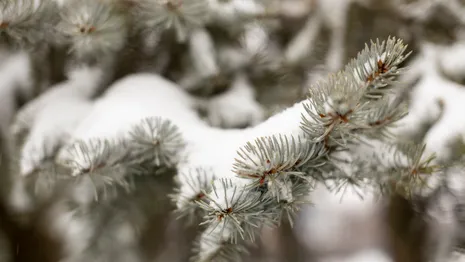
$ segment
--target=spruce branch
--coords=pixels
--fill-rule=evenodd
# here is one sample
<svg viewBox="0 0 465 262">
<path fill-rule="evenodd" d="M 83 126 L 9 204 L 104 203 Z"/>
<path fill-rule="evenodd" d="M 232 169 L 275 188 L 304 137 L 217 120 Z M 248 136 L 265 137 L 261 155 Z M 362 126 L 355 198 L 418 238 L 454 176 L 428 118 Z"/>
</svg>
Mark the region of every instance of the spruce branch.
<svg viewBox="0 0 465 262">
<path fill-rule="evenodd" d="M 136 2 L 133 8 L 134 14 L 137 18 L 136 22 L 141 29 L 146 30 L 174 30 L 178 41 L 183 42 L 187 40 L 192 29 L 204 26 L 209 20 L 210 14 L 210 8 L 208 0 L 142 0 Z"/>
<path fill-rule="evenodd" d="M 211 192 L 212 188 L 212 184 L 215 178 L 215 176 L 211 170 L 198 167 L 199 168 L 190 169 L 185 172 L 180 172 L 175 178 L 177 186 L 175 189 L 175 193 L 171 195 L 172 201 L 176 204 L 177 208 L 175 212 L 178 216 L 178 218 L 187 217 L 189 222 L 193 222 L 195 218 L 202 217 L 205 215 L 197 202 L 204 202 L 208 205 L 208 201 L 206 197 L 206 192 Z"/>
<path fill-rule="evenodd" d="M 0 35 L 2 43 L 15 47 L 26 47 L 30 48 L 35 46 L 43 41 L 49 41 L 54 35 L 54 26 L 57 21 L 56 12 L 56 6 L 54 1 L 50 0 L 27 1 L 19 0 L 0 0 Z"/>
<path fill-rule="evenodd" d="M 329 76 L 327 80 L 321 81 L 309 90 L 309 103 L 305 105 L 306 113 L 302 118 L 302 128 L 311 138 L 315 142 L 323 142 L 326 147 L 339 146 L 346 147 L 348 142 L 357 137 L 353 130 L 366 129 L 391 122 L 389 117 L 399 120 L 406 112 L 396 111 L 397 103 L 375 104 L 372 100 L 389 99 L 387 92 L 395 79 L 402 71 L 398 67 L 410 53 L 406 55 L 403 54 L 407 47 L 402 41 L 394 38 L 389 38 L 387 41 L 372 43 L 370 47 L 366 46 L 365 50 L 359 53 L 357 57 L 349 63 L 343 71 Z"/>
<path fill-rule="evenodd" d="M 367 112 L 363 121 L 368 124 L 369 128 L 358 130 L 356 131 L 364 133 L 366 137 L 378 138 L 393 139 L 393 135 L 390 131 L 390 127 L 395 127 L 397 122 L 402 119 L 407 115 L 408 111 L 408 103 L 404 101 L 400 103 L 398 103 L 387 97 L 374 102 L 373 107 L 379 109 Z"/>
<path fill-rule="evenodd" d="M 338 152 L 343 153 L 363 143 L 366 136 L 376 140 L 389 137 L 389 128 L 406 114 L 406 106 L 394 99 L 387 91 L 401 70 L 396 67 L 406 58 L 403 54 L 406 48 L 402 41 L 390 38 L 385 42 L 372 43 L 371 49 L 367 48 L 343 70 L 328 77 L 309 90 L 309 97 L 303 104 L 302 121 L 300 127 L 304 134 L 297 137 L 278 134 L 267 137 L 260 137 L 241 148 L 237 151 L 238 156 L 233 164 L 233 172 L 238 176 L 231 180 L 218 179 L 214 182 L 221 185 L 219 190 L 214 185 L 211 192 L 206 192 L 207 201 L 198 204 L 208 212 L 203 223 L 208 224 L 214 229 L 219 226 L 228 227 L 228 239 L 237 240 L 237 235 L 244 241 L 253 241 L 259 225 L 277 226 L 286 218 L 292 226 L 294 213 L 304 204 L 309 203 L 308 196 L 316 181 L 333 181 L 335 191 L 346 190 L 349 185 L 358 188 L 368 184 L 379 186 L 386 181 L 377 179 L 388 176 L 384 173 L 396 170 L 405 177 L 413 170 L 406 167 L 416 166 L 423 172 L 433 172 L 430 159 L 420 161 L 418 152 L 412 149 L 406 153 L 405 165 L 395 165 L 391 164 L 389 168 L 381 169 L 380 164 L 373 166 L 352 156 L 346 160 L 338 158 Z M 398 162 L 400 158 L 393 157 Z M 392 180 L 397 181 L 397 177 Z"/>
<path fill-rule="evenodd" d="M 279 198 L 265 188 L 251 188 L 242 180 L 220 179 L 216 180 L 211 193 L 206 195 L 210 202 L 199 202 L 200 206 L 208 212 L 203 223 L 208 225 L 196 244 L 194 261 L 238 261 L 243 254 L 247 252 L 247 247 L 256 241 L 256 237 L 263 227 L 275 227 L 280 225 L 281 221 L 287 219 L 292 224 L 294 217 L 301 206 L 308 203 L 308 194 L 313 187 L 312 183 L 297 177 L 293 178 L 280 179 L 280 194 L 287 196 Z"/>
<path fill-rule="evenodd" d="M 217 179 L 212 187 L 212 192 L 205 195 L 210 203 L 200 202 L 197 203 L 208 212 L 205 217 L 205 221 L 201 224 L 208 224 L 214 228 L 219 227 L 225 228 L 232 226 L 229 230 L 233 240 L 237 241 L 238 234 L 244 240 L 254 240 L 254 230 L 250 229 L 260 227 L 259 221 L 266 221 L 268 217 L 262 207 L 264 201 L 261 196 L 260 192 L 248 190 L 245 185 L 237 185 L 230 179 Z"/>
<path fill-rule="evenodd" d="M 76 141 L 73 145 L 68 148 L 68 153 L 67 158 L 62 158 L 63 165 L 70 169 L 71 176 L 77 177 L 78 181 L 82 177 L 91 181 L 94 187 L 95 199 L 98 200 L 101 191 L 106 198 L 108 194 L 107 189 L 113 190 L 115 185 L 123 187 L 127 190 L 132 189 L 127 179 L 128 167 L 125 160 L 127 153 L 126 147 L 123 143 L 118 141 L 113 143 L 107 140 L 95 139 L 86 141 Z"/>
<path fill-rule="evenodd" d="M 115 6 L 105 1 L 83 0 L 69 0 L 60 8 L 59 13 L 61 19 L 57 26 L 58 33 L 65 39 L 64 42 L 70 45 L 70 52 L 74 54 L 77 59 L 83 59 L 90 58 L 95 59 L 103 55 L 112 54 L 122 49 L 126 43 L 127 31 L 127 27 L 125 14 L 121 13 L 119 9 Z"/>
<path fill-rule="evenodd" d="M 159 117 L 142 119 L 139 124 L 135 125 L 129 133 L 129 138 L 127 143 L 129 147 L 130 157 L 133 161 L 133 165 L 149 162 L 152 166 L 163 166 L 172 167 L 179 161 L 178 152 L 184 147 L 184 142 L 177 127 L 170 122 Z"/>
<path fill-rule="evenodd" d="M 231 229 L 227 227 L 217 226 L 212 228 L 207 228 L 197 239 L 194 244 L 193 253 L 197 254 L 191 258 L 191 262 L 200 262 L 217 261 L 221 262 L 234 261 L 241 261 L 243 255 L 247 255 L 249 253 L 246 245 L 242 242 L 238 243 L 233 241 L 231 238 Z"/>
<path fill-rule="evenodd" d="M 444 167 L 434 162 L 435 158 L 435 154 L 426 154 L 425 152 L 426 144 L 415 144 L 407 142 L 404 142 L 388 149 L 387 153 L 391 155 L 392 159 L 384 164 L 385 169 L 379 174 L 379 178 L 376 180 L 379 184 L 381 192 L 388 195 L 390 192 L 385 192 L 386 189 L 400 194 L 409 199 L 416 193 L 420 193 L 429 186 L 428 179 L 434 175 L 441 174 L 444 172 Z M 378 159 L 378 163 L 382 162 Z"/>
<path fill-rule="evenodd" d="M 184 142 L 176 126 L 158 117 L 142 119 L 139 124 L 133 126 L 126 138 L 122 138 L 112 141 L 105 139 L 78 140 L 67 148 L 67 154 L 62 155 L 60 160 L 62 165 L 70 169 L 70 175 L 78 178 L 83 177 L 90 178 L 95 189 L 95 197 L 97 198 L 102 193 L 104 197 L 108 194 L 107 190 L 113 190 L 119 186 L 129 192 L 133 187 L 131 181 L 133 175 L 142 174 L 150 174 L 154 175 L 174 166 L 179 160 L 179 151 L 183 148 Z"/>
<path fill-rule="evenodd" d="M 364 90 L 358 86 L 353 76 L 346 73 L 338 73 L 329 76 L 327 80 L 319 83 L 314 87 L 309 90 L 309 103 L 304 105 L 306 113 L 302 118 L 302 128 L 313 142 L 324 142 L 325 146 L 329 148 L 333 144 L 345 146 L 348 137 L 352 136 L 351 129 L 365 126 L 358 116 L 358 113 L 363 114 L 369 104 L 363 100 Z"/>
<path fill-rule="evenodd" d="M 247 143 L 245 147 L 238 150 L 238 157 L 233 165 L 233 171 L 240 177 L 252 180 L 250 184 L 253 187 L 259 187 L 269 183 L 278 187 L 273 186 L 268 190 L 279 190 L 279 183 L 275 181 L 286 176 L 296 176 L 305 179 L 309 179 L 305 171 L 301 167 L 310 167 L 317 168 L 325 164 L 324 158 L 326 151 L 320 144 L 312 144 L 307 142 L 305 137 L 297 137 L 280 135 L 278 136 L 264 137 L 256 139 L 253 143 Z"/>
<path fill-rule="evenodd" d="M 416 195 L 420 194 L 424 191 L 430 189 L 430 180 L 436 177 L 445 178 L 445 166 L 436 163 L 434 154 L 427 154 L 425 151 L 426 145 L 409 142 L 400 142 L 392 140 L 382 146 L 367 158 L 355 157 L 350 163 L 352 166 L 353 175 L 344 175 L 339 172 L 334 175 L 340 182 L 346 180 L 359 187 L 366 185 L 370 185 L 377 189 L 378 195 L 385 196 L 389 196 L 393 194 L 399 194 L 407 199 L 411 199 Z"/>
<path fill-rule="evenodd" d="M 375 43 L 372 41 L 370 46 L 366 45 L 364 50 L 359 53 L 356 58 L 351 60 L 346 67 L 344 71 L 354 76 L 362 87 L 367 90 L 365 95 L 368 97 L 377 98 L 382 97 L 387 90 L 385 88 L 392 84 L 396 77 L 402 73 L 404 69 L 400 68 L 401 64 L 410 56 L 411 52 L 405 54 L 407 47 L 401 39 L 390 37 L 388 40 L 380 42 L 378 39 Z"/>
<path fill-rule="evenodd" d="M 345 186 L 375 185 L 383 195 L 399 193 L 411 198 L 413 193 L 424 188 L 429 177 L 443 172 L 443 167 L 433 161 L 435 156 L 425 155 L 425 146 L 406 143 L 397 143 L 385 151 L 386 155 L 374 155 L 375 161 L 354 157 L 341 164 L 336 153 L 361 143 L 363 138 L 392 142 L 391 127 L 406 114 L 406 104 L 396 104 L 390 97 L 396 79 L 403 71 L 402 64 L 411 53 L 405 54 L 407 47 L 400 39 L 390 38 L 386 41 L 372 42 L 340 72 L 333 74 L 309 89 L 309 98 L 298 106 L 303 106 L 301 123 L 295 123 L 291 132 L 252 137 L 247 132 L 248 143 L 237 149 L 237 156 L 232 162 L 232 174 L 217 174 L 206 166 L 182 170 L 178 153 L 184 153 L 185 142 L 181 132 L 172 122 L 159 117 L 147 118 L 132 127 L 125 137 L 116 141 L 100 138 L 75 142 L 69 148 L 69 154 L 63 163 L 68 172 L 63 172 L 46 159 L 39 159 L 43 163 L 35 172 L 36 188 L 45 191 L 52 188 L 61 177 L 84 187 L 93 186 L 97 200 L 92 207 L 102 231 L 95 234 L 84 257 L 88 260 L 103 260 L 104 250 L 111 248 L 111 241 L 120 223 L 132 216 L 143 217 L 141 208 L 131 208 L 131 202 L 125 202 L 126 213 L 118 221 L 121 207 L 116 205 L 122 198 L 114 197 L 135 187 L 136 174 L 153 174 L 167 167 L 180 169 L 176 177 L 177 188 L 171 198 L 176 204 L 179 217 L 194 218 L 202 214 L 206 228 L 196 243 L 196 261 L 239 261 L 248 244 L 254 241 L 262 226 L 278 226 L 286 219 L 292 226 L 295 215 L 302 205 L 309 203 L 309 196 L 316 182 L 336 180 L 336 191 L 345 190 Z M 158 38 L 167 31 L 174 31 L 179 42 L 189 42 L 195 71 L 185 79 L 186 86 L 227 86 L 243 76 L 237 71 L 244 71 L 257 65 L 267 67 L 291 66 L 299 63 L 313 49 L 307 47 L 315 38 L 322 22 L 317 18 L 310 18 L 300 33 L 290 44 L 283 57 L 268 62 L 269 32 L 261 23 L 250 23 L 251 19 L 267 17 L 279 11 L 267 9 L 267 0 L 139 0 L 134 2 L 131 8 L 138 29 L 153 31 Z M 70 52 L 78 59 L 97 59 L 102 56 L 112 56 L 125 47 L 128 34 L 127 16 L 110 1 L 86 0 L 69 0 L 59 11 L 61 22 L 54 28 L 54 5 L 45 0 L 37 7 L 27 1 L 0 0 L 0 35 L 10 42 L 37 42 L 47 38 L 47 28 L 63 36 L 71 47 Z M 244 33 L 240 45 L 236 46 L 218 42 L 210 27 L 215 27 L 218 21 L 231 26 L 224 30 Z M 196 129 L 195 124 L 182 125 L 182 130 Z M 145 107 L 152 113 L 158 107 Z M 227 148 L 225 156 L 234 151 Z M 228 48 L 238 51 L 228 53 Z M 47 157 L 56 153 L 47 152 Z M 209 129 L 203 127 L 193 131 Z"/>
<path fill-rule="evenodd" d="M 272 219 L 278 224 L 276 225 L 279 226 L 285 221 L 289 223 L 291 227 L 293 227 L 296 216 L 303 206 L 311 204 L 309 197 L 310 194 L 314 188 L 314 183 L 307 180 L 303 180 L 299 178 L 294 180 L 295 181 L 290 180 L 290 187 L 288 188 L 289 192 L 286 198 L 281 198 L 277 203 L 273 202 L 266 208 L 275 209 L 275 210 L 270 212 L 276 217 Z"/>
</svg>

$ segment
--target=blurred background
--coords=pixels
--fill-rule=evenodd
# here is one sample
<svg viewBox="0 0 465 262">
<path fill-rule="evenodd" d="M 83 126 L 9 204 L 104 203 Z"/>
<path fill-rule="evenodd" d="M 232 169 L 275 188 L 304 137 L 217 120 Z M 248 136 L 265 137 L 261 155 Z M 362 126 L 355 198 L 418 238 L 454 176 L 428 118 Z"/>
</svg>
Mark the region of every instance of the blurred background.
<svg viewBox="0 0 465 262">
<path fill-rule="evenodd" d="M 274 13 L 260 20 L 260 26 L 266 29 L 267 38 L 258 47 L 266 51 L 249 66 L 248 77 L 261 110 L 257 121 L 232 123 L 230 116 L 215 122 L 208 112 L 206 118 L 214 125 L 227 128 L 254 124 L 306 97 L 306 90 L 323 77 L 340 69 L 372 40 L 384 40 L 391 36 L 402 38 L 413 52 L 406 63 L 408 70 L 398 84 L 408 86 L 411 109 L 405 134 L 416 134 L 419 129 L 429 130 L 424 139 L 439 155 L 447 154 L 448 138 L 465 132 L 465 1 L 455 0 L 273 0 Z M 265 261 L 276 262 L 297 261 L 308 262 L 403 262 L 426 261 L 420 254 L 425 248 L 426 221 L 412 205 L 405 200 L 393 198 L 388 201 L 375 201 L 368 191 L 362 200 L 356 192 L 346 192 L 343 198 L 320 185 L 310 199 L 313 204 L 303 208 L 293 226 L 284 225 L 278 229 L 263 231 L 261 239 L 243 260 L 251 262 Z M 0 261 L 23 262 L 60 262 L 64 244 L 51 236 L 49 219 L 53 212 L 53 198 L 24 213 L 18 203 L 12 203 L 11 196 L 18 185 L 14 177 L 15 147 L 10 131 L 10 126 L 17 112 L 26 104 L 55 84 L 66 80 L 65 66 L 69 58 L 65 48 L 39 48 L 32 51 L 23 51 L 4 46 L 0 53 L 0 125 L 3 134 L 0 143 L 2 149 L 0 171 L 2 179 L 2 204 L 0 211 Z M 236 62 L 225 53 L 223 61 L 217 66 L 225 73 L 195 80 L 189 78 L 188 45 L 174 41 L 173 33 L 167 32 L 150 50 L 150 34 L 140 38 L 132 36 L 118 59 L 111 82 L 135 72 L 151 72 L 161 74 L 179 84 L 193 95 L 212 99 L 226 93 L 236 71 L 232 65 Z M 187 225 L 172 214 L 173 207 L 167 196 L 173 189 L 172 176 L 159 178 L 151 201 L 157 205 L 156 214 L 150 216 L 148 225 L 141 234 L 140 245 L 145 261 L 162 262 L 189 261 L 193 242 L 197 234 L 197 228 Z M 218 46 L 242 39 L 236 34 L 226 36 L 213 27 L 208 29 Z M 250 35 L 260 38 L 261 32 L 251 30 Z M 465 261 L 457 255 L 457 261 Z M 136 197 L 133 201 L 143 201 Z"/>
</svg>

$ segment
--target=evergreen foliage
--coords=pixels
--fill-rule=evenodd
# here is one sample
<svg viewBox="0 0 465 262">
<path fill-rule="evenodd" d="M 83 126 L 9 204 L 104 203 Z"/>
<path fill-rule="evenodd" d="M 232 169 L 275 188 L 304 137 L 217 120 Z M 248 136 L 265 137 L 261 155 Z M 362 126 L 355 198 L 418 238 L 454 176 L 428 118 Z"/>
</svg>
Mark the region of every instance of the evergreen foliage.
<svg viewBox="0 0 465 262">
<path fill-rule="evenodd" d="M 294 57 L 305 58 L 308 51 L 298 46 L 310 41 L 321 21 L 311 16 L 302 30 L 290 41 L 287 49 L 268 43 L 277 28 L 273 21 L 282 15 L 276 1 L 232 0 L 73 0 L 62 1 L 41 0 L 0 0 L 0 42 L 10 50 L 44 47 L 66 49 L 67 80 L 51 88 L 20 110 L 11 128 L 17 140 L 12 173 L 27 182 L 26 191 L 40 208 L 52 202 L 52 211 L 66 222 L 54 226 L 65 246 L 66 261 L 140 261 L 140 251 L 137 243 L 152 216 L 167 209 L 160 204 L 168 195 L 175 208 L 174 212 L 178 219 L 187 219 L 189 225 L 200 228 L 194 245 L 192 261 L 239 261 L 257 241 L 262 230 L 280 226 L 284 223 L 294 224 L 295 217 L 303 206 L 311 204 L 311 195 L 317 184 L 322 183 L 335 193 L 351 187 L 360 192 L 372 188 L 380 198 L 389 199 L 399 195 L 412 202 L 424 197 L 424 193 L 448 188 L 450 175 L 464 169 L 460 159 L 463 153 L 462 138 L 457 139 L 453 160 L 441 161 L 421 143 L 402 140 L 395 132 L 396 125 L 408 114 L 408 101 L 402 96 L 406 88 L 397 82 L 405 71 L 404 64 L 410 54 L 404 41 L 396 37 L 371 42 L 344 67 L 308 87 L 307 98 L 261 124 L 241 130 L 222 130 L 208 125 L 192 111 L 212 108 L 208 96 L 229 88 L 222 101 L 228 101 L 228 95 L 240 94 L 244 99 L 245 117 L 246 124 L 252 124 L 261 113 L 255 103 L 253 85 L 258 79 L 281 79 L 305 64 L 295 64 Z M 96 137 L 88 135 L 99 132 L 99 105 L 125 97 L 130 100 L 133 96 L 123 88 L 125 81 L 131 84 L 131 75 L 107 87 L 108 78 L 114 79 L 125 56 L 131 53 L 133 41 L 140 37 L 149 51 L 145 54 L 157 57 L 157 64 L 166 64 L 161 71 L 177 85 L 160 82 L 160 89 L 173 87 L 166 99 L 158 97 L 153 108 L 148 101 L 133 101 L 128 112 L 135 112 L 132 119 L 122 118 L 121 123 L 137 123 L 119 128 L 111 125 Z M 47 129 L 41 121 L 43 114 L 60 114 L 58 104 L 64 108 L 72 104 L 85 110 L 69 117 L 66 122 Z M 25 157 L 28 141 L 38 137 L 40 141 L 38 148 L 32 146 L 33 158 Z M 153 88 L 157 81 L 140 81 L 131 92 Z M 172 48 L 168 56 L 179 52 L 179 61 L 162 62 L 165 49 L 158 48 Z M 214 153 L 216 158 L 207 163 L 193 156 L 200 152 Z M 191 94 L 199 89 L 208 90 L 206 96 L 200 98 Z M 163 102 L 175 104 L 162 112 L 156 105 Z M 183 119 L 170 111 L 179 110 L 193 119 Z M 160 189 L 161 184 L 175 187 L 169 194 Z M 233 141 L 221 148 L 221 139 Z M 209 120 L 220 125 L 224 119 Z M 235 153 L 231 159 L 230 146 Z M 207 117 L 215 114 L 207 111 Z"/>
</svg>

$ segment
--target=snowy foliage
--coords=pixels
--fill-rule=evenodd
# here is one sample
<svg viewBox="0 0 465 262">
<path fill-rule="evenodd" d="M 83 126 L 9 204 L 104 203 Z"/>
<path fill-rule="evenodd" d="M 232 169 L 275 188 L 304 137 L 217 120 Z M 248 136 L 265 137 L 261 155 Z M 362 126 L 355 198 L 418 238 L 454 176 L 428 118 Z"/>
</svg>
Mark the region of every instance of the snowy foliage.
<svg viewBox="0 0 465 262">
<path fill-rule="evenodd" d="M 463 125 L 452 112 L 463 112 L 461 85 L 444 78 L 460 81 L 464 66 L 454 55 L 463 51 L 463 44 L 457 42 L 452 48 L 423 43 L 410 71 L 404 69 L 409 54 L 406 43 L 396 37 L 373 41 L 343 67 L 348 50 L 346 33 L 350 4 L 355 3 L 373 9 L 377 1 L 311 0 L 230 0 L 93 0 L 41 1 L 0 0 L 0 30 L 3 64 L 1 69 L 2 126 L 9 126 L 16 144 L 12 153 L 12 185 L 9 194 L 12 207 L 25 216 L 43 208 L 52 236 L 63 244 L 63 261 L 145 261 L 139 243 L 151 218 L 164 210 L 163 201 L 170 198 L 176 218 L 188 220 L 198 233 L 193 245 L 194 261 L 239 261 L 259 239 L 263 230 L 278 227 L 285 223 L 315 233 L 298 240 L 311 246 L 328 261 L 339 258 L 331 255 L 350 238 L 335 239 L 322 227 L 330 225 L 343 230 L 348 224 L 338 224 L 341 216 L 356 220 L 370 221 L 389 199 L 400 196 L 413 206 L 422 201 L 426 203 L 421 215 L 427 218 L 428 234 L 425 243 L 432 248 L 424 253 L 435 261 L 443 261 L 459 248 L 464 240 L 458 211 L 464 190 L 462 181 Z M 313 56 L 322 27 L 330 30 L 323 71 L 329 74 L 305 88 L 306 97 L 268 118 L 266 108 L 256 100 L 259 91 L 273 81 L 290 85 L 309 71 L 307 61 Z M 418 1 L 417 5 L 398 0 L 384 5 L 398 12 L 399 17 L 426 23 L 436 8 L 445 8 L 459 17 L 459 1 Z M 360 233 L 359 240 L 349 244 L 356 252 L 347 257 L 346 261 L 392 261 L 370 237 Z M 51 58 L 55 51 L 65 61 L 57 62 L 65 80 L 51 81 L 46 91 L 32 89 L 40 85 L 37 61 Z M 363 210 L 343 209 L 340 213 L 330 211 L 339 204 L 329 202 L 347 196 L 351 206 L 361 202 L 360 197 L 378 209 L 364 217 Z M 291 35 L 281 37 L 286 19 L 301 19 L 303 24 Z M 16 91 L 29 100 L 14 116 Z M 418 77 L 422 77 L 408 97 L 406 85 Z M 316 224 L 306 225 L 301 216 L 311 209 L 307 218 Z M 171 190 L 165 193 L 160 186 L 166 182 Z M 19 48 L 11 56 L 5 52 Z M 373 221 L 373 229 L 382 226 Z M 425 87 L 442 86 L 435 90 Z"/>
</svg>

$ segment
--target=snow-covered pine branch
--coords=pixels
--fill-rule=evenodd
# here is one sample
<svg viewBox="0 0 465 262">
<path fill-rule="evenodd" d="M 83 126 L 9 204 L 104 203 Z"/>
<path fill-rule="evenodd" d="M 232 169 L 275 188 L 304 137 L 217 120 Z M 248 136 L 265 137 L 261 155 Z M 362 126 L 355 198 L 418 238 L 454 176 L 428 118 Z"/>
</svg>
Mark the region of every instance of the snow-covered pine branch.
<svg viewBox="0 0 465 262">
<path fill-rule="evenodd" d="M 65 69 L 67 80 L 54 86 L 26 105 L 17 115 L 12 127 L 13 133 L 17 135 L 25 130 L 29 133 L 20 151 L 20 174 L 27 175 L 39 168 L 42 163 L 55 155 L 56 151 L 67 141 L 69 134 L 82 119 L 92 105 L 91 100 L 102 88 L 110 82 L 113 75 L 114 56 L 124 45 L 126 38 L 125 21 L 123 16 L 107 3 L 96 1 L 69 1 L 63 6 L 57 7 L 60 18 L 54 32 L 64 37 L 67 41 L 71 55 Z M 49 1 L 47 5 L 53 5 Z"/>
<path fill-rule="evenodd" d="M 197 260 L 237 260 L 263 226 L 277 226 L 283 221 L 293 222 L 293 216 L 309 199 L 316 183 L 327 182 L 336 190 L 344 191 L 346 187 L 375 187 L 380 195 L 401 194 L 408 198 L 425 188 L 425 181 L 432 177 L 442 178 L 449 170 L 435 160 L 425 145 L 397 141 L 390 129 L 406 114 L 406 104 L 394 97 L 395 80 L 402 71 L 400 67 L 407 56 L 403 42 L 394 38 L 371 44 L 342 70 L 319 82 L 309 90 L 309 98 L 259 124 L 264 116 L 261 106 L 255 101 L 255 88 L 252 77 L 258 72 L 286 70 L 290 66 L 300 67 L 310 53 L 318 32 L 324 24 L 330 27 L 330 42 L 326 65 L 329 72 L 341 68 L 345 51 L 344 38 L 349 1 L 308 1 L 299 16 L 308 15 L 305 25 L 284 50 L 280 50 L 280 42 L 272 37 L 274 28 L 256 19 L 285 15 L 275 8 L 276 1 L 164 0 L 36 1 L 32 2 L 3 0 L 1 12 L 0 31 L 7 43 L 65 45 L 70 52 L 67 58 L 68 80 L 55 86 L 21 110 L 13 129 L 29 131 L 20 157 L 21 173 L 37 178 L 39 184 L 48 179 L 64 178 L 67 190 L 64 202 L 58 203 L 55 221 L 68 245 L 69 261 L 100 259 L 99 250 L 112 250 L 112 254 L 102 254 L 107 259 L 120 253 L 115 249 L 127 250 L 137 262 L 137 248 L 133 248 L 135 228 L 131 228 L 130 239 L 121 240 L 119 232 L 128 232 L 125 222 L 136 219 L 129 214 L 115 223 L 111 218 L 120 212 L 105 209 L 111 204 L 128 201 L 121 194 L 141 190 L 133 182 L 143 174 L 159 174 L 173 168 L 177 169 L 176 193 L 172 195 L 180 216 L 204 217 L 203 231 L 196 244 Z M 128 40 L 134 31 L 143 35 L 146 53 L 156 52 L 166 38 L 174 37 L 173 43 L 188 47 L 186 68 L 172 78 L 177 84 L 153 74 L 135 74 L 117 81 L 101 96 L 93 100 L 99 88 L 112 81 L 117 58 L 132 48 Z M 207 88 L 212 93 L 226 87 L 225 92 L 210 99 L 199 99 L 185 93 Z M 143 207 L 129 208 L 130 204 L 121 209 L 122 214 L 130 210 L 144 218 Z M 199 108 L 206 109 L 207 122 L 196 114 Z M 253 124 L 250 128 L 223 130 L 215 127 L 237 127 Z M 108 247 L 108 238 L 120 239 L 114 248 Z M 382 145 L 378 151 L 365 147 L 365 143 Z M 328 10 L 337 6 L 338 15 L 329 16 Z M 73 222 L 69 228 L 59 221 Z M 72 202 L 72 207 L 65 205 L 66 200 Z"/>
<path fill-rule="evenodd" d="M 122 13 L 115 5 L 105 1 L 77 0 L 68 0 L 65 4 L 58 9 L 59 21 L 55 26 L 59 39 L 63 39 L 63 43 L 70 46 L 69 51 L 77 59 L 89 59 L 90 56 L 95 61 L 102 56 L 113 56 L 123 48 L 126 42 L 128 31 L 128 26 L 126 20 L 127 14 Z"/>
<path fill-rule="evenodd" d="M 216 215 L 216 220 L 210 224 L 206 231 L 222 226 L 229 235 L 223 237 L 218 243 L 236 241 L 236 234 L 254 236 L 253 232 L 264 225 L 279 224 L 282 210 L 295 210 L 303 202 L 299 197 L 309 194 L 315 181 L 322 179 L 335 180 L 342 184 L 349 184 L 360 186 L 364 183 L 382 184 L 385 182 L 376 180 L 367 169 L 359 169 L 354 175 L 348 174 L 336 164 L 338 158 L 333 158 L 333 152 L 347 149 L 357 143 L 367 129 L 382 129 L 400 119 L 405 114 L 392 104 L 385 102 L 391 98 L 387 94 L 388 84 L 399 72 L 398 65 L 405 59 L 403 42 L 394 39 L 381 43 L 372 43 L 371 47 L 366 49 L 343 71 L 331 76 L 316 87 L 311 88 L 309 99 L 299 104 L 304 108 L 300 125 L 299 137 L 295 138 L 289 131 L 281 133 L 275 128 L 270 128 L 269 132 L 276 132 L 246 145 L 245 149 L 239 150 L 234 171 L 237 177 L 228 178 L 234 181 L 235 186 L 224 186 L 222 195 L 216 189 L 206 196 L 208 204 L 201 204 L 209 208 L 210 215 Z M 204 259 L 209 258 L 212 253 L 226 255 L 217 245 L 215 250 L 204 250 Z M 256 207 L 257 200 L 247 202 L 255 193 L 260 195 L 261 208 Z M 396 157 L 394 165 L 410 166 L 417 163 L 406 163 Z M 253 129 L 256 130 L 274 122 L 272 118 Z M 250 197 L 235 199 L 235 195 L 250 194 Z M 256 218 L 261 218 L 259 222 L 253 222 Z M 287 128 L 293 130 L 290 122 Z M 281 116 L 291 112 L 281 112 Z M 242 238 L 252 240 L 254 237 Z M 293 216 L 287 216 L 292 221 Z"/>
<path fill-rule="evenodd" d="M 54 26 L 58 17 L 57 15 L 55 2 L 51 0 L 33 0 L 29 1 L 3 0 L 0 3 L 0 26 L 1 44 L 17 48 L 34 48 L 34 47 L 52 39 L 56 36 L 55 33 Z"/>
<path fill-rule="evenodd" d="M 85 141 L 127 141 L 134 133 L 131 128 L 145 119 L 155 116 L 170 122 L 176 127 L 183 140 L 183 147 L 179 147 L 177 166 L 179 188 L 174 198 L 180 214 L 205 214 L 206 232 L 220 228 L 218 237 L 205 233 L 200 237 L 198 258 L 202 260 L 217 255 L 226 258 L 233 256 L 230 252 L 243 250 L 242 246 L 226 244 L 232 241 L 253 241 L 261 225 L 277 226 L 284 219 L 292 220 L 292 216 L 306 200 L 316 181 L 335 180 L 338 187 L 371 185 L 377 187 L 385 185 L 396 192 L 402 188 L 393 187 L 385 176 L 373 176 L 373 169 L 352 156 L 347 164 L 338 157 L 341 151 L 354 149 L 365 136 L 372 140 L 386 139 L 388 128 L 405 114 L 405 108 L 391 102 L 392 81 L 402 71 L 398 68 L 406 57 L 402 41 L 392 38 L 382 42 L 371 43 L 345 70 L 331 76 L 311 89 L 309 98 L 278 114 L 259 125 L 241 130 L 223 130 L 210 127 L 194 111 L 198 101 L 187 94 L 176 85 L 156 75 L 144 74 L 132 75 L 117 82 L 96 102 L 88 116 L 80 124 L 72 136 L 71 143 L 58 154 L 59 161 L 75 164 L 69 166 L 74 174 L 84 174 L 82 170 L 90 170 L 101 179 L 106 177 L 98 172 L 109 174 L 105 169 L 132 162 L 121 158 L 112 158 L 110 150 L 80 150 L 78 154 L 65 153 Z M 388 152 L 396 152 L 393 162 L 386 162 L 386 169 L 398 168 L 401 172 L 400 181 L 412 174 L 428 175 L 436 171 L 423 156 L 423 151 L 410 151 L 414 148 L 405 144 L 398 148 L 392 145 Z M 199 203 L 204 212 L 196 211 L 195 203 Z M 131 91 L 134 86 L 138 86 L 138 92 Z M 367 132 L 375 129 L 382 132 Z"/>
</svg>

